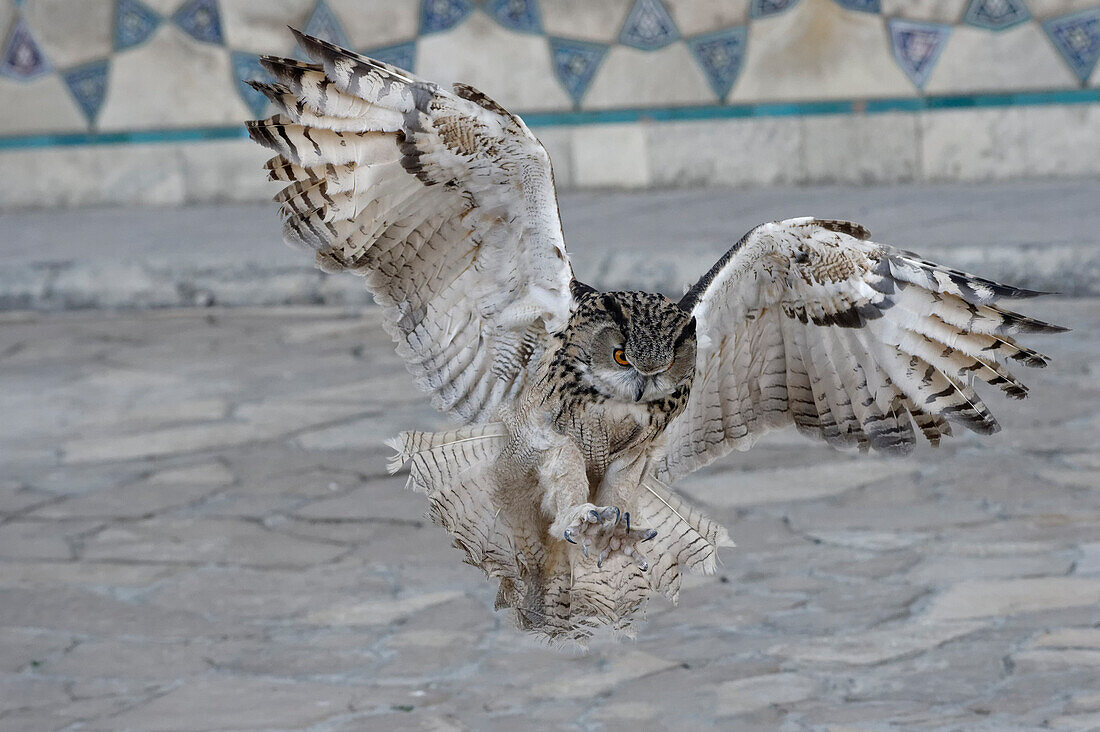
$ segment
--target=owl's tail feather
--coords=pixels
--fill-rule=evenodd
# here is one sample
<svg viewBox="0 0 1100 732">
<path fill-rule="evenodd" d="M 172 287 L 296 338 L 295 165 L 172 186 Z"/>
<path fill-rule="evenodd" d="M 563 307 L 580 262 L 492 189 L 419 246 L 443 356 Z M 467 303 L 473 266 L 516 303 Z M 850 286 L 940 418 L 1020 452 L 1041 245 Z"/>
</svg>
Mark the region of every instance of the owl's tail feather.
<svg viewBox="0 0 1100 732">
<path fill-rule="evenodd" d="M 725 528 L 671 490 L 668 486 L 651 474 L 643 480 L 637 506 L 647 521 L 646 526 L 657 531 L 652 551 L 660 557 L 650 570 L 654 586 L 675 601 L 679 586 L 679 575 L 683 568 L 692 573 L 711 574 L 717 570 L 717 548 L 735 546 Z"/>
<path fill-rule="evenodd" d="M 417 471 L 424 474 L 434 482 L 446 482 L 452 471 L 461 471 L 486 460 L 494 460 L 507 435 L 503 423 L 491 423 L 437 433 L 411 431 L 403 433 L 385 443 L 397 452 L 388 462 L 387 469 L 391 474 L 396 472 L 409 461 L 414 461 Z"/>
<path fill-rule="evenodd" d="M 428 496 L 430 518 L 452 534 L 455 545 L 466 553 L 466 562 L 499 576 L 501 567 L 514 565 L 517 561 L 513 535 L 506 517 L 501 516 L 494 465 L 508 437 L 502 423 L 490 423 L 438 433 L 404 432 L 388 444 L 398 452 L 389 462 L 389 472 L 395 472 L 408 462 L 410 466 L 409 487 Z"/>
<path fill-rule="evenodd" d="M 507 476 L 498 459 L 508 439 L 503 424 L 488 424 L 439 433 L 404 432 L 389 443 L 397 452 L 388 465 L 392 473 L 408 463 L 410 472 L 408 486 L 428 496 L 430 519 L 451 533 L 454 545 L 465 553 L 464 561 L 483 570 L 489 577 L 499 581 L 496 609 L 514 609 L 516 625 L 554 644 L 573 640 L 582 643 L 601 625 L 629 633 L 630 616 L 652 594 L 647 582 L 633 562 L 628 563 L 617 557 L 598 568 L 594 560 L 577 565 L 564 542 L 547 536 L 548 520 L 541 513 L 537 496 L 523 489 L 527 482 L 520 476 Z"/>
<path fill-rule="evenodd" d="M 657 537 L 643 546 L 651 561 L 649 571 L 640 570 L 634 558 L 616 552 L 601 565 L 548 532 L 550 521 L 540 513 L 536 496 L 525 489 L 526 478 L 503 473 L 499 459 L 509 437 L 500 423 L 461 428 L 443 433 L 407 432 L 388 443 L 398 452 L 388 465 L 392 473 L 408 462 L 410 469 L 409 487 L 428 496 L 430 519 L 451 533 L 454 545 L 465 553 L 465 562 L 478 567 L 500 583 L 496 601 L 496 609 L 513 608 L 517 625 L 551 643 L 577 642 L 583 645 L 601 626 L 631 636 L 633 623 L 655 592 L 676 601 L 684 571 L 710 573 L 716 569 L 718 546 L 733 546 L 725 529 L 649 476 L 628 503 L 639 525 L 658 530 Z"/>
<path fill-rule="evenodd" d="M 388 466 L 392 473 L 408 462 L 410 469 L 408 487 L 427 495 L 431 520 L 451 533 L 454 545 L 465 553 L 465 563 L 480 567 L 488 576 L 502 580 L 497 606 L 517 607 L 513 594 L 517 590 L 526 597 L 532 594 L 531 588 L 543 577 L 547 550 L 539 530 L 538 517 L 524 511 L 523 500 L 517 501 L 515 483 L 505 479 L 498 469 L 498 459 L 508 439 L 504 426 L 498 422 L 438 433 L 404 432 L 388 444 L 397 451 Z"/>
</svg>

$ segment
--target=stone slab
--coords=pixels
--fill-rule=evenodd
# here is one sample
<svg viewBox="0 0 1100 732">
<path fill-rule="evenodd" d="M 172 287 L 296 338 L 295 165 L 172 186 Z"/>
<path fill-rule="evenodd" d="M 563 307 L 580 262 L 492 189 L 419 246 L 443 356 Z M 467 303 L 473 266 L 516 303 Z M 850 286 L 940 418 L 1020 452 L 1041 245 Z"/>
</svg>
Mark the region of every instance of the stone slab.
<svg viewBox="0 0 1100 732">
<path fill-rule="evenodd" d="M 811 678 L 794 673 L 778 673 L 752 677 L 724 683 L 717 688 L 717 715 L 722 716 L 738 715 L 765 709 L 773 705 L 789 704 L 810 698 L 817 690 L 819 684 Z"/>
<path fill-rule="evenodd" d="M 1100 580 L 1066 577 L 1045 577 L 1008 580 L 987 580 L 970 582 L 956 585 L 934 600 L 925 616 L 928 621 L 952 620 L 1017 614 L 1051 609 L 1094 606 L 1100 603 Z"/>
<path fill-rule="evenodd" d="M 980 623 L 970 622 L 938 626 L 910 625 L 898 628 L 864 632 L 856 635 L 816 639 L 802 644 L 785 644 L 769 649 L 769 653 L 780 655 L 801 662 L 836 663 L 850 665 L 875 665 L 890 660 L 918 654 L 975 631 L 984 626 Z"/>
<path fill-rule="evenodd" d="M 1100 194 L 1100 181 L 982 185 L 778 188 L 761 190 L 710 189 L 562 194 L 561 209 L 565 235 L 578 277 L 604 288 L 643 288 L 678 296 L 747 231 L 762 221 L 809 215 L 854 219 L 868 226 L 878 240 L 918 252 L 945 264 L 1018 285 L 1075 295 L 1100 294 L 1100 215 L 1093 203 Z M 0 309 L 29 308 L 49 310 L 100 307 L 232 306 L 323 303 L 354 306 L 371 302 L 359 277 L 322 274 L 310 260 L 282 244 L 279 220 L 273 203 L 160 209 L 110 208 L 6 214 L 0 240 Z M 613 184 L 608 172 L 620 164 L 619 185 L 642 185 L 654 174 L 666 185 L 699 184 L 698 171 L 710 167 L 736 185 L 746 170 L 765 171 L 767 163 L 753 160 L 742 151 L 778 145 L 798 150 L 800 123 L 773 119 L 771 132 L 761 137 L 742 129 L 742 121 L 727 122 L 728 134 L 742 141 L 732 151 L 710 154 L 692 123 L 670 123 L 661 139 L 640 147 L 639 136 L 657 135 L 659 129 L 626 128 L 613 145 L 635 149 L 627 162 L 607 163 L 600 125 L 574 137 L 567 150 L 571 175 L 585 177 L 595 185 Z M 894 145 L 875 122 L 852 128 L 822 119 L 807 123 L 807 135 L 832 127 L 855 139 L 859 129 L 875 133 L 877 145 Z M 789 183 L 787 163 L 771 169 L 772 183 Z M 862 177 L 861 166 L 847 166 L 837 180 Z M 73 249 L 72 231 L 81 231 L 80 250 Z M 839 148 L 820 138 L 832 155 L 843 156 Z"/>
<path fill-rule="evenodd" d="M 770 435 L 747 453 L 730 454 L 681 488 L 706 490 L 710 513 L 731 531 L 739 546 L 722 551 L 716 574 L 685 580 L 678 606 L 654 601 L 634 641 L 598 636 L 587 651 L 546 647 L 514 630 L 506 615 L 492 611 L 496 590 L 425 517 L 426 502 L 384 471 L 386 452 L 358 442 L 303 444 L 299 438 L 376 416 L 379 432 L 444 424 L 411 386 L 372 310 L 291 308 L 1 314 L 0 341 L 0 495 L 10 509 L 0 525 L 0 728 L 132 730 L 616 729 L 1089 729 L 1100 709 L 1100 578 L 1096 533 L 1100 494 L 1074 478 L 1097 469 L 1089 434 L 1100 346 L 1100 300 L 1058 298 L 1034 304 L 1042 316 L 1074 325 L 1073 334 L 1048 340 L 1052 366 L 1029 374 L 1034 391 L 1029 401 L 989 404 L 1005 424 L 1000 436 L 960 437 L 899 462 L 839 455 L 786 430 Z M 240 423 L 255 428 L 254 440 L 205 445 L 201 453 L 105 454 L 101 462 L 67 463 L 56 445 L 139 434 L 138 414 L 150 433 Z M 896 212 L 900 232 L 965 232 L 911 212 Z M 700 202 L 670 195 L 658 202 L 690 219 Z M 657 206 L 624 227 L 657 227 L 665 213 Z M 65 506 L 71 519 L 48 519 L 38 513 Z M 1030 236 L 1023 222 L 1006 236 Z M 708 224 L 688 233 L 705 241 Z M 104 504 L 128 515 L 98 514 Z M 129 504 L 153 515 L 134 519 Z M 1074 210 L 1047 200 L 1052 213 Z"/>
</svg>

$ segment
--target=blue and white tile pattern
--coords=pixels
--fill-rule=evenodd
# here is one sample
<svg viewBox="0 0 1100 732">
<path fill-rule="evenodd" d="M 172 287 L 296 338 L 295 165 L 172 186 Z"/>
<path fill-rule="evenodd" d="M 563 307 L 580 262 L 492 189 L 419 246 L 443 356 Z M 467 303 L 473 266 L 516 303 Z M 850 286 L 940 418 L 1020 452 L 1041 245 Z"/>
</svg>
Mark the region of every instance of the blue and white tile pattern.
<svg viewBox="0 0 1100 732">
<path fill-rule="evenodd" d="M 94 125 L 106 95 L 109 66 L 109 61 L 104 59 L 79 66 L 62 72 L 62 77 L 85 117 L 90 125 Z"/>
<path fill-rule="evenodd" d="M 976 26 L 999 31 L 1012 27 L 1029 20 L 1031 15 L 1023 0 L 971 0 L 964 18 L 964 22 Z"/>
<path fill-rule="evenodd" d="M 537 34 L 542 31 L 537 0 L 488 0 L 484 6 L 486 12 L 507 28 L 518 31 Z"/>
<path fill-rule="evenodd" d="M 550 44 L 553 68 L 560 82 L 573 99 L 578 106 L 607 51 L 608 46 L 589 42 L 558 38 L 550 38 Z"/>
<path fill-rule="evenodd" d="M 318 0 L 310 16 L 303 29 L 305 33 L 345 48 L 351 48 L 352 45 L 339 19 L 324 0 Z"/>
<path fill-rule="evenodd" d="M 180 7 L 173 16 L 173 21 L 183 30 L 197 40 L 214 44 L 223 44 L 223 37 L 217 0 L 190 0 Z"/>
<path fill-rule="evenodd" d="M 466 19 L 474 9 L 473 0 L 422 0 L 420 34 L 426 34 L 447 31 L 454 27 Z"/>
<path fill-rule="evenodd" d="M 896 61 L 917 88 L 924 86 L 945 46 L 951 30 L 951 26 L 894 19 L 889 22 L 890 37 Z"/>
<path fill-rule="evenodd" d="M 294 41 L 282 27 L 287 24 L 405 69 L 463 67 L 467 55 L 493 55 L 495 42 L 522 49 L 531 68 L 552 70 L 548 89 L 561 88 L 548 111 L 670 108 L 685 104 L 714 105 L 837 99 L 836 91 L 814 97 L 814 74 L 825 74 L 855 106 L 884 97 L 920 99 L 930 78 L 937 95 L 983 90 L 996 78 L 988 92 L 1044 91 L 1096 84 L 1100 50 L 1100 0 L 1083 10 L 1050 17 L 1050 9 L 1025 0 L 957 0 L 951 22 L 937 23 L 906 17 L 906 3 L 877 0 L 743 0 L 742 21 L 730 27 L 730 14 L 714 13 L 708 29 L 705 3 L 725 3 L 733 0 L 694 0 L 694 7 L 672 0 L 605 0 L 619 7 L 592 9 L 592 22 L 608 26 L 605 32 L 581 38 L 554 28 L 552 0 L 403 0 L 404 30 L 372 36 L 364 18 L 348 16 L 352 4 L 328 0 L 274 6 L 267 0 L 99 0 L 113 4 L 113 19 L 101 31 L 103 39 L 113 39 L 113 54 L 80 58 L 79 65 L 51 64 L 51 51 L 59 41 L 45 24 L 50 16 L 28 12 L 38 0 L 0 0 L 11 19 L 0 48 L 0 82 L 31 84 L 54 73 L 64 84 L 49 86 L 55 103 L 72 104 L 92 130 L 102 108 L 114 110 L 115 94 L 142 99 L 142 90 L 111 86 L 113 61 L 127 54 L 149 52 L 148 44 L 198 42 L 206 56 L 217 55 L 224 71 L 212 76 L 197 59 L 195 69 L 179 69 L 215 91 L 236 93 L 252 115 L 268 111 L 268 101 L 244 82 L 267 77 L 254 52 L 265 49 L 276 55 L 295 55 Z M 869 87 L 856 71 L 845 77 L 846 65 L 800 73 L 797 50 L 783 43 L 846 43 L 860 28 L 861 46 L 844 53 L 863 53 L 870 68 L 897 67 L 891 87 Z M 1026 54 L 997 63 L 1022 65 L 1020 71 L 991 74 L 979 48 L 986 30 L 989 39 L 1029 38 L 1047 64 L 1042 88 L 1034 88 Z M 503 56 L 486 65 L 499 71 L 477 81 L 493 96 L 509 104 L 510 59 Z M 979 51 L 942 55 L 956 26 L 971 26 L 958 36 Z M 820 23 L 827 30 L 816 36 L 797 30 Z M 469 32 L 486 34 L 484 46 L 471 45 Z M 259 23 L 263 42 L 246 36 Z M 577 3 L 570 12 L 586 14 L 588 5 Z M 624 78 L 644 67 L 647 78 Z M 686 96 L 676 93 L 693 84 L 699 89 Z M 809 53 L 804 58 L 830 58 L 829 53 Z M 804 75 L 802 86 L 782 82 Z M 873 49 L 868 39 L 884 41 Z M 185 112 L 178 124 L 189 126 Z"/>
<path fill-rule="evenodd" d="M 1044 24 L 1044 28 L 1057 49 L 1083 83 L 1088 80 L 1100 57 L 1100 8 L 1083 11 L 1049 20 Z"/>
<path fill-rule="evenodd" d="M 792 8 L 799 0 L 752 0 L 750 7 L 750 16 L 753 18 L 763 18 L 780 13 L 784 12 Z"/>
<path fill-rule="evenodd" d="M 0 53 L 0 74 L 20 81 L 30 81 L 50 71 L 50 64 L 41 48 L 37 43 L 30 28 L 22 18 L 17 18 Z"/>
<path fill-rule="evenodd" d="M 162 19 L 159 14 L 138 0 L 118 0 L 115 13 L 115 30 L 114 35 L 116 51 L 122 51 L 141 44 L 149 38 L 160 24 Z"/>
<path fill-rule="evenodd" d="M 734 27 L 688 39 L 687 43 L 697 61 L 705 73 L 712 88 L 719 99 L 724 99 L 729 93 L 740 71 L 746 48 L 748 33 L 747 27 Z"/>
<path fill-rule="evenodd" d="M 660 0 L 636 0 L 627 17 L 619 37 L 620 43 L 643 50 L 650 51 L 665 47 L 679 38 L 679 33 L 671 16 Z"/>
<path fill-rule="evenodd" d="M 881 7 L 880 0 L 836 0 L 837 3 L 846 9 L 856 11 L 868 13 L 877 13 L 881 12 Z"/>
</svg>

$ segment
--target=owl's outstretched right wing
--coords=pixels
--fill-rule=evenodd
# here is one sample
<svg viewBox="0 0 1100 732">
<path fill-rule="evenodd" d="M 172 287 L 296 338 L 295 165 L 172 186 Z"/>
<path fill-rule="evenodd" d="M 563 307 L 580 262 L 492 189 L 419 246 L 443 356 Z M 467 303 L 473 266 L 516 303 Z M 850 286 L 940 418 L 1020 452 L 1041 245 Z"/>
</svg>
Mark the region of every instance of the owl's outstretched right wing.
<svg viewBox="0 0 1100 732">
<path fill-rule="evenodd" d="M 284 235 L 289 244 L 314 253 L 319 268 L 360 273 L 383 310 L 384 324 L 419 385 L 433 394 L 433 405 L 468 423 L 491 419 L 497 406 L 519 392 L 549 333 L 564 327 L 570 310 L 572 271 L 564 247 L 549 157 L 522 121 L 470 86 L 455 85 L 453 94 L 392 66 L 295 32 L 300 45 L 315 63 L 268 57 L 261 60 L 278 82 L 254 84 L 281 112 L 269 119 L 247 123 L 251 139 L 279 153 L 267 163 L 270 178 L 288 183 L 276 196 L 284 218 Z"/>
<path fill-rule="evenodd" d="M 860 224 L 807 218 L 762 224 L 744 236 L 685 296 L 679 305 L 696 317 L 699 342 L 695 378 L 686 410 L 669 425 L 655 471 L 658 478 L 669 482 L 735 449 L 747 449 L 764 432 L 789 424 L 836 447 L 858 446 L 896 454 L 910 451 L 916 440 L 913 423 L 933 445 L 950 432 L 950 421 L 987 435 L 1000 426 L 971 386 L 976 379 L 999 387 L 1010 397 L 1023 398 L 1028 391 L 999 361 L 1010 359 L 1031 367 L 1045 366 L 1048 358 L 1016 342 L 1017 334 L 1058 332 L 1066 329 L 1020 315 L 996 305 L 997 301 L 1041 294 L 1003 285 L 923 260 L 917 255 L 870 241 L 870 234 Z"/>
</svg>

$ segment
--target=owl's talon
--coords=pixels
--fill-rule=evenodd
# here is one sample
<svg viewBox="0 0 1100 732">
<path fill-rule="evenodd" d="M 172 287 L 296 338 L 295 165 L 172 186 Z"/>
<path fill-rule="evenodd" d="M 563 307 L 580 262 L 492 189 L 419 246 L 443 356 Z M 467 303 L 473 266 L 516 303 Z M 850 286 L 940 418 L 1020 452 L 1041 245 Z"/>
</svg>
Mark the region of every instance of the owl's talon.
<svg viewBox="0 0 1100 732">
<path fill-rule="evenodd" d="M 604 562 L 613 552 L 619 550 L 617 538 L 614 537 L 609 540 L 607 544 L 601 552 L 597 562 L 597 567 L 602 568 Z"/>
<path fill-rule="evenodd" d="M 586 504 L 575 508 L 571 514 L 574 518 L 563 532 L 563 538 L 568 542 L 579 546 L 586 559 L 596 558 L 597 568 L 602 568 L 605 562 L 619 552 L 643 571 L 649 570 L 649 563 L 641 551 L 639 545 L 654 538 L 657 534 L 657 530 L 633 528 L 630 513 L 615 506 L 598 507 Z"/>
</svg>

